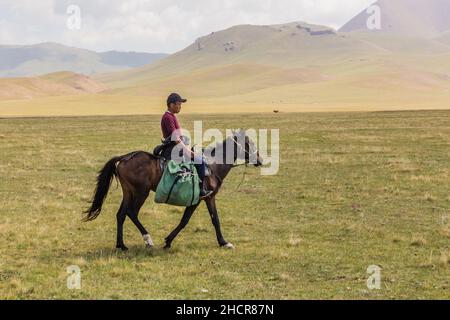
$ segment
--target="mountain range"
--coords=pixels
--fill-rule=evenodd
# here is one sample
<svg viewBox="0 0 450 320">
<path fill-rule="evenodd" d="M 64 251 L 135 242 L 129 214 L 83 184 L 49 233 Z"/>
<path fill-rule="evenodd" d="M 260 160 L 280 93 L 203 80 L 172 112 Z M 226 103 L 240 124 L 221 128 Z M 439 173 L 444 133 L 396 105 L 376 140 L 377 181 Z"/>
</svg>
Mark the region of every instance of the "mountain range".
<svg viewBox="0 0 450 320">
<path fill-rule="evenodd" d="M 186 107 L 189 112 L 266 111 L 310 111 L 450 108 L 450 25 L 449 20 L 450 0 L 381 0 L 373 4 L 380 7 L 381 30 L 368 30 L 366 22 L 370 15 L 364 10 L 338 30 L 328 27 L 299 22 L 275 25 L 239 25 L 201 37 L 185 49 L 149 64 L 117 72 L 106 72 L 92 74 L 89 80 L 96 84 L 97 92 L 93 94 L 83 93 L 71 107 L 77 110 L 88 110 L 97 114 L 149 113 L 160 112 L 164 107 L 164 96 L 175 90 L 190 98 Z M 29 106 L 17 101 L 8 105 L 9 114 L 17 114 L 18 110 L 31 110 Z M 46 109 L 49 114 L 67 114 L 67 110 L 61 111 L 59 103 L 66 98 L 62 97 L 53 108 Z M 36 106 L 52 104 L 56 100 L 38 100 Z"/>
<path fill-rule="evenodd" d="M 160 53 L 122 52 L 115 51 L 103 52 L 97 52 L 89 50 L 70 47 L 55 43 L 41 43 L 43 44 L 17 46 L 5 45 L 0 45 L 0 77 L 31 77 L 53 72 L 68 71 L 89 75 L 100 73 L 119 71 L 131 68 L 139 67 L 153 62 L 168 56 Z"/>
</svg>

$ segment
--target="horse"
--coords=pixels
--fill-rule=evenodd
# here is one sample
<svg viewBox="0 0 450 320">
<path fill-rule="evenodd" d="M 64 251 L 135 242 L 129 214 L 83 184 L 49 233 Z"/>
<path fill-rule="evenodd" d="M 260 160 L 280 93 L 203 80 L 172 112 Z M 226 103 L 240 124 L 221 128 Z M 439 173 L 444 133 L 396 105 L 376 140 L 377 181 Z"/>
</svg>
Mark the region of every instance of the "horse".
<svg viewBox="0 0 450 320">
<path fill-rule="evenodd" d="M 138 151 L 126 155 L 115 157 L 109 160 L 99 172 L 97 178 L 97 182 L 90 208 L 85 211 L 86 216 L 81 220 L 85 222 L 94 220 L 100 215 L 103 204 L 107 196 L 113 178 L 117 177 L 122 188 L 123 198 L 116 215 L 117 219 L 117 231 L 116 248 L 124 251 L 128 250 L 123 240 L 123 224 L 128 216 L 140 232 L 147 248 L 152 249 L 154 245 L 150 234 L 138 219 L 139 212 L 149 195 L 151 191 L 155 192 L 163 173 L 162 158 L 145 151 Z M 209 189 L 214 191 L 210 196 L 202 200 L 197 204 L 186 208 L 179 224 L 165 239 L 164 249 L 169 249 L 177 235 L 185 228 L 196 209 L 202 201 L 206 203 L 216 235 L 219 246 L 234 250 L 234 245 L 223 238 L 216 206 L 216 196 L 219 192 L 225 178 L 236 165 L 237 160 L 243 160 L 245 165 L 252 164 L 256 167 L 262 166 L 263 162 L 255 145 L 251 138 L 247 136 L 244 130 L 239 130 L 214 147 L 207 149 L 209 167 L 211 174 L 205 178 L 205 182 Z M 227 163 L 226 159 L 231 159 L 227 155 L 227 150 L 233 152 L 233 163 Z"/>
</svg>

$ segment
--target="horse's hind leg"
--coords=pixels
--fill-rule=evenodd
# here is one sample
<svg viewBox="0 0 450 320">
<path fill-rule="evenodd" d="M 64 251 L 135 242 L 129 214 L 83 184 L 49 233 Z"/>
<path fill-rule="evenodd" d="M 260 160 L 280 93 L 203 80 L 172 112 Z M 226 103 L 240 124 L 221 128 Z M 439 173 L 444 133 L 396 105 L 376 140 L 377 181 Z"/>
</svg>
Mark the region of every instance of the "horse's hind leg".
<svg viewBox="0 0 450 320">
<path fill-rule="evenodd" d="M 125 202 L 123 199 L 119 209 L 117 213 L 117 237 L 116 248 L 120 249 L 124 251 L 128 250 L 128 249 L 125 245 L 123 239 L 123 225 L 126 218 L 126 207 Z"/>
<path fill-rule="evenodd" d="M 143 237 L 144 241 L 145 242 L 147 247 L 151 249 L 154 245 L 151 236 L 139 220 L 138 217 L 139 212 L 142 206 L 145 202 L 148 196 L 148 192 L 147 194 L 143 194 L 136 197 L 136 198 L 133 202 L 133 204 L 127 214 L 132 221 L 138 229 Z"/>
</svg>

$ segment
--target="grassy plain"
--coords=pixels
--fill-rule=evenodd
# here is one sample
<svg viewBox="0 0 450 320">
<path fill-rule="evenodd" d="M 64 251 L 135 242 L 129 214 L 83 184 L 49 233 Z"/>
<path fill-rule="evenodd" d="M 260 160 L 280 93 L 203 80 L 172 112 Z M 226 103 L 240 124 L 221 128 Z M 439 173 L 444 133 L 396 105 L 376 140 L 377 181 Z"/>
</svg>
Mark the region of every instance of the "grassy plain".
<svg viewBox="0 0 450 320">
<path fill-rule="evenodd" d="M 139 233 L 128 219 L 125 225 L 125 241 L 130 249 L 127 253 L 115 252 L 115 215 L 122 192 L 114 184 L 101 216 L 92 223 L 81 223 L 80 219 L 93 190 L 96 172 L 110 157 L 141 149 L 150 150 L 160 139 L 158 116 L 143 116 L 0 119 L 1 162 L 0 167 L 0 299 L 64 298 L 99 299 L 165 299 L 169 298 L 208 299 L 224 298 L 277 299 L 313 298 L 326 299 L 353 299 L 450 298 L 450 111 L 437 111 L 352 113 L 299 113 L 181 116 L 181 122 L 190 129 L 194 120 L 204 120 L 204 128 L 280 128 L 281 167 L 277 176 L 260 176 L 257 168 L 247 168 L 244 184 L 236 191 L 245 168 L 235 169 L 227 179 L 217 202 L 225 238 L 237 246 L 234 252 L 218 248 L 206 208 L 203 204 L 168 252 L 161 249 L 163 239 L 180 220 L 182 209 L 154 204 L 151 196 L 141 212 L 141 220 L 153 236 L 157 248 L 151 253 L 146 251 Z M 82 277 L 82 290 L 68 290 L 66 267 L 78 264 Z M 366 284 L 369 265 L 381 266 L 381 290 L 368 290 Z"/>
</svg>

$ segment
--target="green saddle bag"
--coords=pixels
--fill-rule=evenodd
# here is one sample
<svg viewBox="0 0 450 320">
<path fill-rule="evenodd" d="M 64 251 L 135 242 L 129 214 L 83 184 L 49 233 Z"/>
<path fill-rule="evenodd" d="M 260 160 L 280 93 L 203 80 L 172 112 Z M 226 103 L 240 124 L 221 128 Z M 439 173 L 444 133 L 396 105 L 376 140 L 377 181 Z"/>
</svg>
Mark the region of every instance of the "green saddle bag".
<svg viewBox="0 0 450 320">
<path fill-rule="evenodd" d="M 200 190 L 199 181 L 199 177 L 194 163 L 179 163 L 179 164 L 172 160 L 169 160 L 157 188 L 155 198 L 155 203 L 164 203 L 176 206 L 188 207 L 199 203 Z"/>
</svg>

